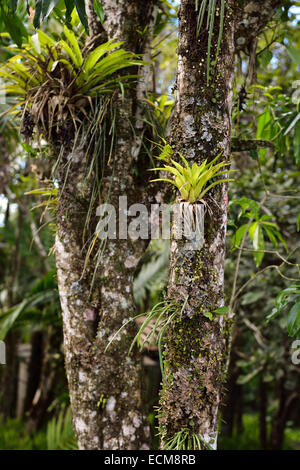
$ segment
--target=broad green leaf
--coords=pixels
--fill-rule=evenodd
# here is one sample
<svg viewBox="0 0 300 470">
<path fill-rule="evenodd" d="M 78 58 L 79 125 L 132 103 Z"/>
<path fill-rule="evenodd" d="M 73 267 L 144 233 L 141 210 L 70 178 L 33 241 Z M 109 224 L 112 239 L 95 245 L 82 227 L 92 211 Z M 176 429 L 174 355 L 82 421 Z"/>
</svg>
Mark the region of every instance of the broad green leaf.
<svg viewBox="0 0 300 470">
<path fill-rule="evenodd" d="M 264 69 L 265 68 L 266 68 L 270 62 L 273 56 L 272 52 L 267 47 L 260 55 L 261 63 Z"/>
<path fill-rule="evenodd" d="M 55 46 L 56 43 L 55 42 L 51 37 L 43 32 L 44 31 L 39 30 L 38 32 L 38 36 L 40 44 L 44 46 L 48 45 L 53 46 Z"/>
<path fill-rule="evenodd" d="M 63 40 L 62 39 L 59 43 L 60 46 L 62 46 L 62 50 L 66 52 L 71 59 L 74 65 L 79 68 L 81 64 L 80 63 L 78 60 L 77 56 L 72 48 Z"/>
<path fill-rule="evenodd" d="M 233 238 L 232 241 L 232 247 L 233 249 L 236 244 L 236 246 L 240 246 L 241 241 L 243 238 L 248 226 L 248 224 L 245 224 L 238 228 L 238 229 L 235 233 Z"/>
<path fill-rule="evenodd" d="M 123 41 L 115 42 L 111 40 L 106 43 L 99 46 L 90 53 L 86 59 L 84 66 L 84 70 L 88 75 L 92 69 L 102 56 L 114 49 L 115 49 L 120 46 L 124 43 Z"/>
<path fill-rule="evenodd" d="M 269 228 L 264 225 L 263 224 L 264 229 L 266 232 L 270 241 L 273 245 L 275 248 L 279 245 L 278 244 L 276 237 L 271 228 Z"/>
<path fill-rule="evenodd" d="M 295 48 L 291 46 L 288 47 L 286 46 L 287 51 L 289 55 L 295 64 L 300 68 L 300 52 Z"/>
<path fill-rule="evenodd" d="M 64 1 L 66 8 L 66 24 L 69 28 L 71 25 L 72 17 L 72 13 L 75 7 L 75 0 L 64 0 Z"/>
<path fill-rule="evenodd" d="M 17 14 L 9 12 L 6 12 L 6 13 L 2 15 L 2 18 L 6 28 L 14 42 L 20 47 L 22 46 L 22 42 L 23 38 L 27 38 L 28 36 L 27 30 L 23 24 L 21 20 Z"/>
<path fill-rule="evenodd" d="M 18 306 L 12 309 L 8 312 L 6 313 L 2 313 L 0 316 L 0 340 L 4 340 L 8 332 L 11 328 L 22 312 L 28 304 L 28 300 L 24 299 Z"/>
<path fill-rule="evenodd" d="M 253 241 L 255 232 L 259 223 L 258 221 L 251 223 L 249 227 L 249 235 L 252 241 Z"/>
<path fill-rule="evenodd" d="M 208 312 L 204 312 L 203 315 L 204 316 L 210 320 L 211 322 L 213 319 L 213 314 L 211 312 L 207 311 Z"/>
<path fill-rule="evenodd" d="M 257 119 L 257 131 L 256 138 L 259 139 L 263 138 L 264 139 L 268 140 L 270 137 L 270 126 L 269 126 L 271 119 L 271 115 L 269 109 L 267 108 L 263 114 Z"/>
<path fill-rule="evenodd" d="M 99 0 L 94 0 L 94 4 L 93 2 L 95 12 L 96 12 L 100 20 L 101 24 L 103 24 L 104 20 L 104 10 L 102 5 Z"/>
<path fill-rule="evenodd" d="M 222 307 L 221 307 L 213 311 L 215 314 L 222 315 L 228 313 L 230 309 L 228 308 L 230 307 L 224 306 Z"/>
<path fill-rule="evenodd" d="M 67 26 L 65 26 L 64 29 L 65 34 L 73 50 L 76 57 L 77 63 L 79 67 L 82 65 L 83 61 L 83 59 L 81 51 L 76 37 L 74 33 L 67 28 Z"/>
</svg>

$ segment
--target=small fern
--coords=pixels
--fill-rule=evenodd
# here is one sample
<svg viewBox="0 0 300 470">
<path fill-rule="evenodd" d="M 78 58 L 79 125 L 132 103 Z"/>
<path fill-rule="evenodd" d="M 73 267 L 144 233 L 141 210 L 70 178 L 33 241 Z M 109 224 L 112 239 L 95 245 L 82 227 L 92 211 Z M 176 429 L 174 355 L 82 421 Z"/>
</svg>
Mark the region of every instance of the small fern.
<svg viewBox="0 0 300 470">
<path fill-rule="evenodd" d="M 66 409 L 62 409 L 57 418 L 54 418 L 48 423 L 46 432 L 47 446 L 47 450 L 75 450 L 78 448 L 72 424 L 72 419 L 71 406 Z"/>
</svg>

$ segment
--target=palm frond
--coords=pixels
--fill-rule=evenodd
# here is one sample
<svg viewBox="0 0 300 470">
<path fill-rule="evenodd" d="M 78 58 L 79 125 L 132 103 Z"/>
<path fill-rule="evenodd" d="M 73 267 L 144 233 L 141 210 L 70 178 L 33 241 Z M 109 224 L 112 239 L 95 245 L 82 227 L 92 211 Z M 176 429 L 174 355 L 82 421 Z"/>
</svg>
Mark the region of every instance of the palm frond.
<svg viewBox="0 0 300 470">
<path fill-rule="evenodd" d="M 161 251 L 159 255 L 156 259 L 151 258 L 149 262 L 144 264 L 141 269 L 138 275 L 135 279 L 133 289 L 134 297 L 136 304 L 140 306 L 144 305 L 146 298 L 157 289 L 157 287 L 161 288 L 162 283 L 166 281 L 168 272 L 169 264 L 169 252 L 168 247 L 164 247 Z"/>
</svg>

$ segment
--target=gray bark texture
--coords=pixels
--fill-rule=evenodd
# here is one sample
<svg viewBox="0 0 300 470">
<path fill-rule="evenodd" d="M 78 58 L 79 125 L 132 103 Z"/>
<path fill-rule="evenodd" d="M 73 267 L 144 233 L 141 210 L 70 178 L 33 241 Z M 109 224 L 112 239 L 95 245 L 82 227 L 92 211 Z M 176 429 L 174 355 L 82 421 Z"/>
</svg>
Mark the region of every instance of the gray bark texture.
<svg viewBox="0 0 300 470">
<path fill-rule="evenodd" d="M 96 262 L 91 257 L 84 275 L 82 275 L 86 252 L 86 239 L 92 233 L 86 233 L 84 221 L 89 209 L 96 169 L 87 178 L 84 148 L 77 148 L 77 155 L 69 165 L 68 154 L 63 155 L 59 167 L 60 191 L 57 214 L 57 230 L 56 249 L 58 281 L 64 324 L 64 346 L 74 425 L 80 449 L 149 449 L 150 434 L 143 411 L 141 396 L 141 363 L 137 350 L 129 358 L 127 353 L 136 329 L 131 323 L 105 354 L 104 350 L 111 336 L 134 314 L 132 288 L 134 271 L 144 249 L 144 242 L 126 240 L 110 241 L 101 259 L 94 290 L 89 294 Z M 205 441 L 215 447 L 219 406 L 227 352 L 227 346 L 231 320 L 220 317 L 212 322 L 202 315 L 223 305 L 225 240 L 227 209 L 227 187 L 223 184 L 213 191 L 213 199 L 208 200 L 213 214 L 207 212 L 205 226 L 206 241 L 202 250 L 186 252 L 180 243 L 172 242 L 168 296 L 181 306 L 187 300 L 183 315 L 167 330 L 165 353 L 166 383 L 161 394 L 160 428 L 165 439 L 170 438 L 184 427 L 191 429 Z M 204 27 L 196 40 L 196 16 L 194 0 L 181 0 L 177 85 L 178 93 L 170 143 L 191 161 L 212 160 L 220 150 L 229 161 L 234 47 L 234 19 L 238 25 L 235 34 L 237 48 L 245 48 L 259 32 L 278 3 L 267 0 L 263 3 L 269 10 L 263 21 L 254 24 L 258 1 L 243 2 L 247 16 L 240 15 L 242 3 L 226 0 L 225 22 L 220 54 L 216 64 L 211 64 L 211 81 L 206 83 L 207 51 L 207 31 Z M 149 70 L 145 69 L 146 78 L 126 91 L 124 103 L 118 95 L 113 104 L 117 108 L 116 127 L 116 141 L 111 164 L 105 167 L 100 201 L 104 202 L 110 192 L 110 203 L 117 207 L 119 195 L 128 195 L 128 205 L 134 202 L 145 202 L 145 194 L 135 179 L 135 171 L 144 128 L 141 120 L 142 112 L 138 99 L 143 96 Z M 86 0 L 90 31 L 89 49 L 111 38 L 125 40 L 124 48 L 133 52 L 149 54 L 157 0 L 101 0 L 105 14 L 103 26 L 93 11 L 93 0 Z M 217 16 L 212 44 L 212 61 L 216 49 L 219 21 Z M 98 168 L 102 167 L 100 156 Z"/>
<path fill-rule="evenodd" d="M 74 426 L 80 449 L 149 449 L 150 431 L 143 410 L 141 392 L 141 360 L 136 350 L 129 358 L 127 353 L 136 330 L 133 323 L 116 339 L 108 350 L 104 353 L 108 341 L 124 322 L 134 315 L 134 304 L 132 290 L 134 270 L 144 249 L 143 242 L 133 242 L 129 240 L 109 240 L 101 259 L 92 296 L 90 292 L 95 263 L 91 257 L 84 275 L 82 276 L 86 252 L 83 241 L 85 237 L 84 221 L 89 208 L 95 172 L 87 178 L 83 148 L 79 148 L 66 176 L 67 155 L 63 156 L 59 168 L 61 188 L 57 213 L 56 254 L 59 290 L 63 315 L 65 360 L 71 400 Z M 143 195 L 134 183 L 134 165 L 137 139 L 132 131 L 132 125 L 136 127 L 136 135 L 142 132 L 142 126 L 136 124 L 139 105 L 137 99 L 144 85 L 141 81 L 137 86 L 131 86 L 125 96 L 124 103 L 118 95 L 113 104 L 117 108 L 116 125 L 116 139 L 111 164 L 105 166 L 104 176 L 100 175 L 103 184 L 100 199 L 103 203 L 110 192 L 109 202 L 118 208 L 118 197 L 124 195 L 128 196 L 128 205 L 141 200 Z M 102 27 L 92 11 L 92 1 L 86 2 L 91 36 L 90 47 L 94 47 L 101 35 L 101 41 L 114 38 L 125 41 L 124 48 L 141 54 L 147 50 L 155 14 L 155 1 L 126 0 L 104 0 L 105 21 Z M 147 34 L 142 35 L 136 30 L 143 31 L 147 27 Z M 99 155 L 99 169 L 103 157 Z"/>
<path fill-rule="evenodd" d="M 218 422 L 218 408 L 220 403 L 227 344 L 226 338 L 229 319 L 220 316 L 211 322 L 204 314 L 224 305 L 224 269 L 226 222 L 227 218 L 227 184 L 222 184 L 215 188 L 206 202 L 210 207 L 205 216 L 205 243 L 201 250 L 186 250 L 184 241 L 172 240 L 168 297 L 177 303 L 181 307 L 185 304 L 182 314 L 177 316 L 166 331 L 164 355 L 165 383 L 161 392 L 160 411 L 160 429 L 162 436 L 162 446 L 177 433 L 183 429 L 188 429 L 202 440 L 203 448 L 215 448 Z M 194 0 L 182 0 L 179 15 L 180 23 L 179 34 L 176 108 L 169 140 L 173 148 L 180 152 L 191 162 L 201 162 L 205 159 L 212 160 L 222 151 L 222 160 L 230 161 L 230 143 L 234 46 L 234 0 L 226 1 L 224 28 L 220 53 L 216 64 L 211 66 L 211 79 L 207 84 L 207 58 L 208 34 L 204 25 L 197 40 L 196 35 L 197 17 Z M 214 59 L 220 22 L 216 19 L 212 44 L 212 63 Z"/>
</svg>

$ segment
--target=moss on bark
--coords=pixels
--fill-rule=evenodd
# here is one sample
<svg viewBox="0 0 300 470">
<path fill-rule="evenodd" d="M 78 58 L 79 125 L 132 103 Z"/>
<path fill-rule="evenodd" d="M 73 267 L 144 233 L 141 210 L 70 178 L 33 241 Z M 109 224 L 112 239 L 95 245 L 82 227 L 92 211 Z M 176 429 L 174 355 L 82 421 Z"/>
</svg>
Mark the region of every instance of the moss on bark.
<svg viewBox="0 0 300 470">
<path fill-rule="evenodd" d="M 184 247 L 184 242 L 172 240 L 171 249 L 171 262 L 168 293 L 168 297 L 182 305 L 186 302 L 182 315 L 166 330 L 164 356 L 166 380 L 161 393 L 160 418 L 160 428 L 163 439 L 162 445 L 177 432 L 185 428 L 196 434 L 209 446 L 216 447 L 218 412 L 224 378 L 224 367 L 227 343 L 224 335 L 226 319 L 221 315 L 210 321 L 205 312 L 211 312 L 224 305 L 224 269 L 226 222 L 227 218 L 227 185 L 223 184 L 216 187 L 205 200 L 209 207 L 205 217 L 205 242 L 201 250 L 187 251 Z M 177 81 L 178 93 L 175 115 L 169 142 L 192 162 L 200 162 L 206 159 L 211 160 L 222 151 L 224 159 L 230 159 L 230 143 L 233 63 L 234 52 L 233 41 L 234 24 L 233 9 L 233 1 L 226 2 L 224 29 L 221 49 L 217 62 L 211 66 L 211 79 L 207 84 L 207 32 L 204 26 L 197 41 L 195 6 L 193 0 L 182 0 L 180 8 L 180 28 L 178 52 L 178 68 Z M 216 20 L 211 50 L 216 51 L 219 24 Z"/>
</svg>

